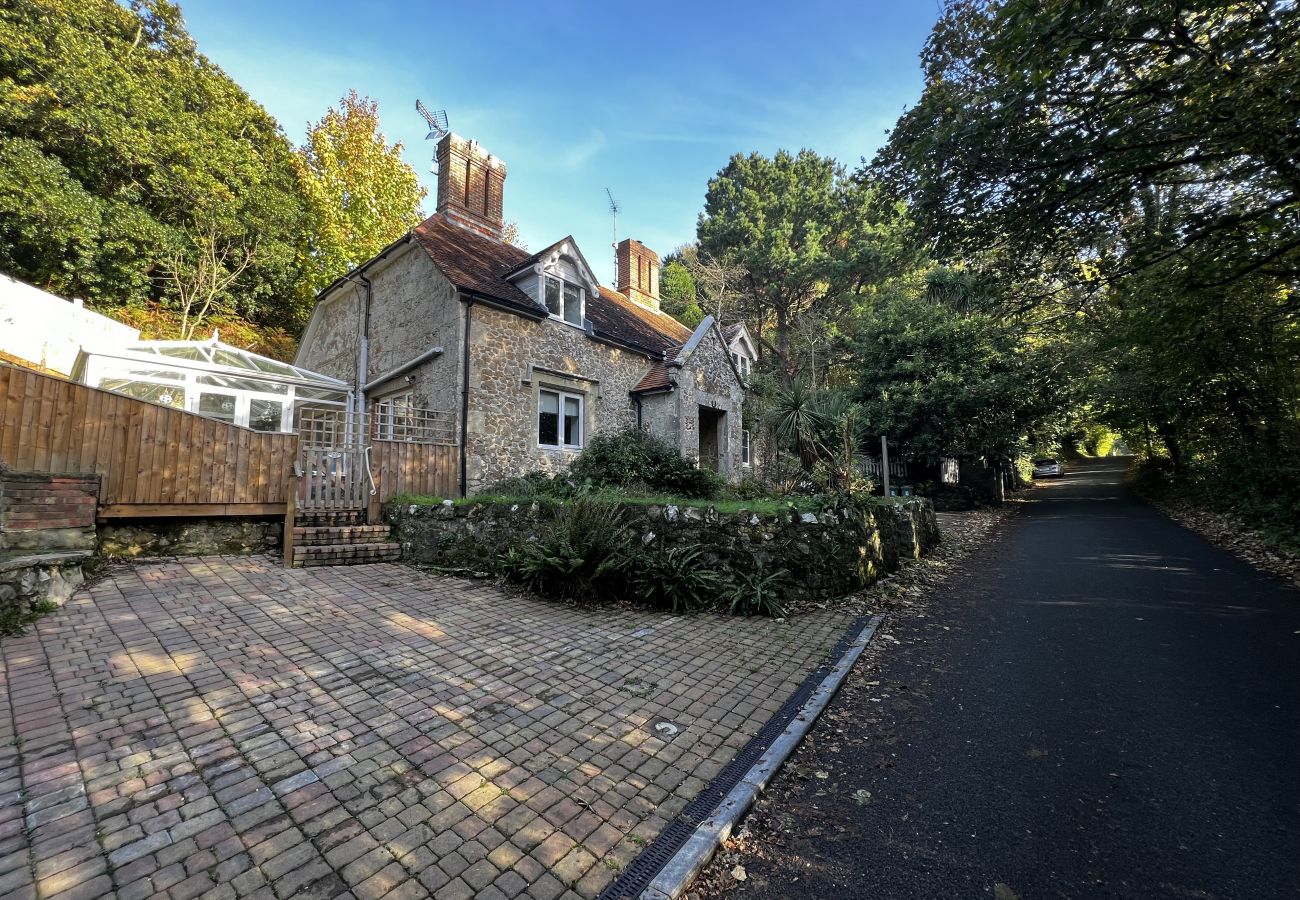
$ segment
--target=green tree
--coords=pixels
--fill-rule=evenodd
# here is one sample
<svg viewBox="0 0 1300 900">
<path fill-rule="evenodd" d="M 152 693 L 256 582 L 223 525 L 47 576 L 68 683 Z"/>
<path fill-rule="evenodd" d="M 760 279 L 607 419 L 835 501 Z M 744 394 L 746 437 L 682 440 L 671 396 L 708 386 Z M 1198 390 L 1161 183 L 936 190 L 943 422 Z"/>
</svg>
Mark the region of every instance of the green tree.
<svg viewBox="0 0 1300 900">
<path fill-rule="evenodd" d="M 421 204 L 427 193 L 414 170 L 401 159 L 402 143 L 389 144 L 380 129 L 378 103 L 352 90 L 308 130 L 305 144 L 297 152 L 297 168 L 311 212 L 311 229 L 307 252 L 313 290 L 317 290 L 374 255 L 424 218 Z"/>
<path fill-rule="evenodd" d="M 306 309 L 301 289 L 299 244 L 306 229 L 306 210 L 292 164 L 292 148 L 274 120 L 218 67 L 199 53 L 183 25 L 178 7 L 163 0 L 137 0 L 127 5 L 106 0 L 14 0 L 0 7 L 0 268 L 61 294 L 83 296 L 102 311 L 149 304 L 175 310 L 184 303 L 174 274 L 191 281 L 203 258 L 189 234 L 213 234 L 221 247 L 256 247 L 255 257 L 222 292 L 221 303 L 232 313 L 268 326 L 295 327 Z"/>
<path fill-rule="evenodd" d="M 1066 398 L 1067 366 L 1051 347 L 1028 342 L 1014 329 L 984 312 L 964 312 L 914 291 L 899 290 L 882 299 L 864 314 L 854 352 L 857 398 L 862 407 L 867 434 L 888 436 L 915 458 L 934 460 L 943 457 L 1013 457 L 1028 430 L 1060 410 Z"/>
<path fill-rule="evenodd" d="M 1096 284 L 1163 263 L 1164 276 L 1213 287 L 1256 273 L 1285 282 L 1300 276 L 1300 131 L 1296 129 L 1295 92 L 1300 86 L 1300 6 L 1285 1 L 1155 0 L 1098 3 L 1075 0 L 950 0 L 921 57 L 927 84 L 921 101 L 901 118 L 873 169 L 908 199 L 940 255 L 968 259 L 992 251 L 1026 283 L 1044 269 L 1063 279 Z M 1180 191 L 1183 214 L 1167 241 L 1128 243 L 1114 239 L 1142 210 L 1153 191 Z"/>
<path fill-rule="evenodd" d="M 901 205 L 882 202 L 871 179 L 849 176 L 835 160 L 805 149 L 794 155 L 781 149 L 771 159 L 757 153 L 735 156 L 709 183 L 704 210 L 697 225 L 701 260 L 734 266 L 740 271 L 753 334 L 773 358 L 771 370 L 787 388 L 793 383 L 800 368 L 794 328 L 802 317 L 811 316 L 831 325 L 854 308 L 856 300 L 911 263 L 909 232 Z"/>
<path fill-rule="evenodd" d="M 662 310 L 688 327 L 695 328 L 703 319 L 705 314 L 699 305 L 696 286 L 690 271 L 683 263 L 677 260 L 672 260 L 663 267 L 660 282 L 660 297 Z"/>
</svg>

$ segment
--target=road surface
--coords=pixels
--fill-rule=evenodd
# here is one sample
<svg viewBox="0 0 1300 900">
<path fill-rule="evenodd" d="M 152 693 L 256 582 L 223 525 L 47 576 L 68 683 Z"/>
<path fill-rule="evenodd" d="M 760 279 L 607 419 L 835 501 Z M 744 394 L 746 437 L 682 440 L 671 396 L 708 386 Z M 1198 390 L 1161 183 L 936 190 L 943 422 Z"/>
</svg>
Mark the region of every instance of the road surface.
<svg viewBox="0 0 1300 900">
<path fill-rule="evenodd" d="M 964 573 L 931 603 L 930 617 L 894 623 L 900 646 L 887 648 L 864 677 L 880 686 L 852 691 L 836 702 L 852 716 L 818 724 L 811 747 L 800 753 L 777 815 L 786 832 L 769 859 L 748 860 L 749 878 L 734 889 L 735 896 L 832 898 L 1065 897 L 1300 898 L 1300 594 L 1227 554 L 1130 496 L 1123 486 L 1121 460 L 1074 465 L 1064 478 L 1037 489 L 990 550 L 964 564 Z"/>
</svg>

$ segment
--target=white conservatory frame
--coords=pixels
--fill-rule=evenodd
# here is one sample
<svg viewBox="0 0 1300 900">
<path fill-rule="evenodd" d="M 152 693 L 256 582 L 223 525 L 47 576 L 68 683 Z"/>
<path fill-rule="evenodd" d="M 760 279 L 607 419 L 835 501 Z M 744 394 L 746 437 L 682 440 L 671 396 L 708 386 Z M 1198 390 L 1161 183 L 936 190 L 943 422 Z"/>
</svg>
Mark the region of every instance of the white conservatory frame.
<svg viewBox="0 0 1300 900">
<path fill-rule="evenodd" d="M 141 341 L 119 346 L 82 349 L 73 368 L 72 379 L 92 387 L 105 389 L 260 431 L 295 432 L 298 409 L 304 407 L 345 410 L 352 405 L 349 383 L 223 343 L 215 337 L 208 341 Z M 270 415 L 275 404 L 280 406 L 279 423 L 273 423 Z M 214 397 L 219 407 L 212 409 Z M 263 415 L 253 415 L 259 407 Z"/>
</svg>

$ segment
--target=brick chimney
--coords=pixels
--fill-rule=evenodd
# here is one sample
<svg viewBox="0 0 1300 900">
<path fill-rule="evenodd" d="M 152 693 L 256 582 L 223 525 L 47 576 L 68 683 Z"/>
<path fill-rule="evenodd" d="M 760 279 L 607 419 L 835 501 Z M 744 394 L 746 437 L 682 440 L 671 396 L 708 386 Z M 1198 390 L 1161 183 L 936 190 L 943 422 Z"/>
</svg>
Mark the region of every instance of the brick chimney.
<svg viewBox="0 0 1300 900">
<path fill-rule="evenodd" d="M 438 167 L 437 212 L 461 224 L 492 237 L 500 239 L 503 227 L 503 190 L 507 172 L 503 161 L 490 155 L 475 142 L 449 133 L 438 143 L 436 156 Z"/>
<path fill-rule="evenodd" d="M 617 274 L 617 289 L 633 301 L 656 311 L 660 310 L 659 290 L 660 260 L 657 254 L 638 241 L 628 238 L 619 243 L 616 248 Z"/>
</svg>

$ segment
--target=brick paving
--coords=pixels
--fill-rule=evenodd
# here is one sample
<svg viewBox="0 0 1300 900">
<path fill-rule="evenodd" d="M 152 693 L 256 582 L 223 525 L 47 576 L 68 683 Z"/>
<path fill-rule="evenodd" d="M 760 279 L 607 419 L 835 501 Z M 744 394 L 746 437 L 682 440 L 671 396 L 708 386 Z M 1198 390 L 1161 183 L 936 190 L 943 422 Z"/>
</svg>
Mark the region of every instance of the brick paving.
<svg viewBox="0 0 1300 900">
<path fill-rule="evenodd" d="M 837 641 L 849 617 L 826 610 L 786 621 L 580 609 L 508 596 L 487 583 L 428 576 L 398 564 L 285 571 L 271 559 L 222 557 L 141 563 L 84 590 L 22 637 L 0 639 L 0 896 L 8 898 L 366 898 L 590 898 L 596 896 L 733 756 Z M 676 735 L 655 730 L 662 721 L 677 727 Z"/>
</svg>

